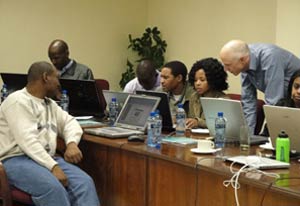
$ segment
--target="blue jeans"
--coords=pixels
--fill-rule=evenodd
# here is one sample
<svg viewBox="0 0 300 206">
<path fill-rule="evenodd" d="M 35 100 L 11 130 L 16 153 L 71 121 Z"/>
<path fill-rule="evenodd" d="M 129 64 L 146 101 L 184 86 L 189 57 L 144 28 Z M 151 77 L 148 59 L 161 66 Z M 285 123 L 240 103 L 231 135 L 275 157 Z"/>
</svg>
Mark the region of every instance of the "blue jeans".
<svg viewBox="0 0 300 206">
<path fill-rule="evenodd" d="M 97 195 L 93 180 L 83 171 L 74 165 L 70 164 L 60 157 L 56 157 L 54 158 L 58 163 L 60 167 L 68 178 L 68 186 L 65 188 L 51 172 L 46 168 L 40 165 L 28 157 L 23 155 L 6 159 L 3 162 L 8 178 L 10 184 L 30 194 L 35 205 L 38 206 L 99 206 L 100 204 Z"/>
</svg>

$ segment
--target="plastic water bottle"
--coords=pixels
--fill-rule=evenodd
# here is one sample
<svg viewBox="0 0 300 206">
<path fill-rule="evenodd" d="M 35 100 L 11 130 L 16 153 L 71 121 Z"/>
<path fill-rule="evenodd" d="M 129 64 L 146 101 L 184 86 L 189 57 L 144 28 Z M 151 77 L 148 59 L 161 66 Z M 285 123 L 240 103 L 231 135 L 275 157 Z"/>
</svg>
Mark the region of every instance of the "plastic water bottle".
<svg viewBox="0 0 300 206">
<path fill-rule="evenodd" d="M 113 126 L 118 116 L 118 112 L 119 106 L 118 107 L 117 99 L 114 97 L 113 97 L 109 105 L 109 122 L 110 126 Z"/>
<path fill-rule="evenodd" d="M 60 105 L 63 110 L 67 112 L 69 111 L 69 97 L 67 93 L 67 90 L 63 90 L 62 93 L 61 99 L 60 101 Z"/>
<path fill-rule="evenodd" d="M 150 147 L 156 147 L 157 145 L 156 133 L 157 123 L 156 118 L 156 114 L 155 112 L 151 112 L 150 115 L 147 120 L 147 145 Z"/>
<path fill-rule="evenodd" d="M 162 136 L 161 137 L 162 131 L 162 118 L 160 114 L 160 111 L 158 110 L 155 111 L 156 127 L 156 133 L 155 135 L 157 139 L 157 146 L 155 147 L 160 148 Z"/>
<path fill-rule="evenodd" d="M 1 103 L 5 100 L 8 95 L 7 85 L 5 84 L 3 84 L 1 91 Z"/>
<path fill-rule="evenodd" d="M 176 113 L 176 135 L 180 136 L 181 134 L 181 136 L 185 134 L 186 117 L 186 114 L 184 109 L 183 108 L 183 104 L 178 104 L 178 107 Z"/>
<path fill-rule="evenodd" d="M 215 120 L 215 147 L 217 148 L 221 148 L 223 150 L 223 149 L 225 145 L 225 138 L 226 122 L 225 118 L 223 116 L 223 112 L 218 112 L 218 116 Z M 223 155 L 223 151 L 222 150 L 220 153 L 221 157 Z"/>
<path fill-rule="evenodd" d="M 288 136 L 285 132 L 286 131 L 281 131 L 281 132 L 276 139 L 276 160 L 278 160 L 284 162 L 290 162 L 290 140 Z"/>
</svg>

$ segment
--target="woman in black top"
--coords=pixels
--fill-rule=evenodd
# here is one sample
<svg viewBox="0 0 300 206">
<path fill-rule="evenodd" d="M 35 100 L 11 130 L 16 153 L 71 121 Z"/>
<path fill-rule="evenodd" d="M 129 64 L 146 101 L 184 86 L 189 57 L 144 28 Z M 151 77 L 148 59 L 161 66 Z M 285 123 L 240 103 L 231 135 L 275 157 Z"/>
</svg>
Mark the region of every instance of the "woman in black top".
<svg viewBox="0 0 300 206">
<path fill-rule="evenodd" d="M 280 100 L 276 103 L 276 106 L 282 106 L 296 108 L 300 108 L 300 70 L 297 70 L 291 77 L 290 81 L 289 81 L 287 97 Z M 265 125 L 265 127 L 261 135 L 265 136 L 269 136 L 267 125 Z"/>
</svg>

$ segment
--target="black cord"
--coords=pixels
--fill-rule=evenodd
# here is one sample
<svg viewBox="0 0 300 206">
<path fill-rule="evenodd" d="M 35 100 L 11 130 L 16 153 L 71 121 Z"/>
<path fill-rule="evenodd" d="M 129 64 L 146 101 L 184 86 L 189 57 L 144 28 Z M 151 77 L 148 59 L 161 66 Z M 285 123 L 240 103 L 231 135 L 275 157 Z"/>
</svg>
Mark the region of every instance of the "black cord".
<svg viewBox="0 0 300 206">
<path fill-rule="evenodd" d="M 267 193 L 273 185 L 275 183 L 278 181 L 283 180 L 299 179 L 300 179 L 300 177 L 288 177 L 286 178 L 279 178 L 269 184 L 267 188 L 265 190 L 261 200 L 260 206 L 263 206 L 263 204 L 265 197 Z"/>
</svg>

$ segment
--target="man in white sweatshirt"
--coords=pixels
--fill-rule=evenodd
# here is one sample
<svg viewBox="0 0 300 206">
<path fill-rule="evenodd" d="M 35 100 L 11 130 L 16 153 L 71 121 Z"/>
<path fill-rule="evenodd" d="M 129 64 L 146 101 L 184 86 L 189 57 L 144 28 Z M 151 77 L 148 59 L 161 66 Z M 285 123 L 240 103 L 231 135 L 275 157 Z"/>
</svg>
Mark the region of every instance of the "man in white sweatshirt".
<svg viewBox="0 0 300 206">
<path fill-rule="evenodd" d="M 28 72 L 28 82 L 26 87 L 9 95 L 0 106 L 0 158 L 6 170 L 10 184 L 30 194 L 35 205 L 38 206 L 56 206 L 60 205 L 67 206 L 77 205 L 84 206 L 100 206 L 93 181 L 87 174 L 71 163 L 78 163 L 82 158 L 82 154 L 80 150 L 77 146 L 82 135 L 82 129 L 76 120 L 66 112 L 61 109 L 51 98 L 57 96 L 60 91 L 59 74 L 57 70 L 50 64 L 46 62 L 36 62 L 31 65 Z M 63 158 L 55 156 L 57 136 L 62 137 L 66 144 L 66 151 Z"/>
</svg>

